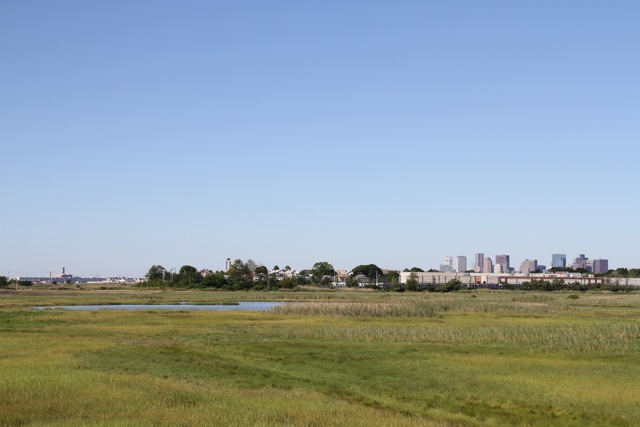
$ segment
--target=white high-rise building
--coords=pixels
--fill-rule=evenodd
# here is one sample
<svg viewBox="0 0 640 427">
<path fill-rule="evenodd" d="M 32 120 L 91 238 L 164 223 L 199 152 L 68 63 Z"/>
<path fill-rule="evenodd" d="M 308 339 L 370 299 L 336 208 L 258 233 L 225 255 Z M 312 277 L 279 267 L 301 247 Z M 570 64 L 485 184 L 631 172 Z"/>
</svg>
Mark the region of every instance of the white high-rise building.
<svg viewBox="0 0 640 427">
<path fill-rule="evenodd" d="M 465 272 L 467 269 L 467 261 L 466 256 L 457 256 L 456 259 L 456 271 L 459 272 Z"/>
<path fill-rule="evenodd" d="M 443 272 L 452 272 L 453 270 L 453 256 L 445 256 L 444 263 L 440 265 L 440 271 Z"/>
</svg>

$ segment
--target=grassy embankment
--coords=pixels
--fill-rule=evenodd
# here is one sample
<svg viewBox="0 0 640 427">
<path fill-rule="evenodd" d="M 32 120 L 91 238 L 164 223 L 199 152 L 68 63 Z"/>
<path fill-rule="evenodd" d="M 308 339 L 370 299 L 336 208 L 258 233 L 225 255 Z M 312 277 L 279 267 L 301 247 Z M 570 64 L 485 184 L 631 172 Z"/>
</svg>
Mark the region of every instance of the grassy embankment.
<svg viewBox="0 0 640 427">
<path fill-rule="evenodd" d="M 451 294 L 388 294 L 365 292 L 287 293 L 159 292 L 122 289 L 116 290 L 22 291 L 0 295 L 0 425 L 507 425 L 636 425 L 640 424 L 640 295 L 588 294 L 559 293 L 481 292 Z M 36 311 L 28 308 L 36 305 L 125 303 L 228 302 L 251 300 L 290 300 L 311 302 L 281 307 L 267 313 L 141 310 L 80 312 L 59 310 Z"/>
</svg>

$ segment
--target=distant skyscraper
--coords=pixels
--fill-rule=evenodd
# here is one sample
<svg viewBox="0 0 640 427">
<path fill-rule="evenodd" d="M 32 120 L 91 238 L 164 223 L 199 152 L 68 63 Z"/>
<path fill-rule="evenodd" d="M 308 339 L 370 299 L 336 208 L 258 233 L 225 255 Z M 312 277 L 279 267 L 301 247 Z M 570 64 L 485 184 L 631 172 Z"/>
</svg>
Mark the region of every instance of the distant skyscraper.
<svg viewBox="0 0 640 427">
<path fill-rule="evenodd" d="M 552 254 L 552 256 L 551 267 L 566 268 L 566 254 Z"/>
<path fill-rule="evenodd" d="M 609 269 L 608 264 L 608 260 L 606 259 L 594 259 L 593 262 L 593 270 L 591 270 L 595 273 L 604 273 L 608 271 Z"/>
<path fill-rule="evenodd" d="M 579 257 L 575 258 L 571 268 L 575 270 L 578 269 L 587 269 L 587 263 L 588 259 L 584 254 L 580 254 Z"/>
<path fill-rule="evenodd" d="M 588 272 L 594 272 L 594 261 L 596 260 L 591 259 L 587 259 L 586 264 L 585 262 L 586 266 L 585 267 Z"/>
<path fill-rule="evenodd" d="M 493 271 L 493 265 L 492 261 L 490 257 L 486 257 L 483 261 L 483 267 L 482 272 L 485 273 L 492 273 Z"/>
<path fill-rule="evenodd" d="M 502 254 L 504 255 L 496 255 L 495 262 L 497 266 L 498 264 L 502 266 L 502 272 L 507 274 L 510 270 L 510 256 L 508 255 Z"/>
<path fill-rule="evenodd" d="M 597 273 L 604 273 L 608 271 L 608 259 L 587 259 L 585 263 L 585 268 L 588 272 Z"/>
<path fill-rule="evenodd" d="M 467 269 L 467 261 L 466 256 L 457 256 L 456 259 L 456 271 L 459 272 L 465 272 Z"/>
<path fill-rule="evenodd" d="M 449 272 L 453 271 L 453 256 L 445 256 L 445 258 L 444 263 L 440 265 L 440 271 L 443 272 Z"/>
<path fill-rule="evenodd" d="M 474 256 L 474 271 L 479 272 L 483 272 L 484 254 L 482 253 L 476 253 Z"/>
<path fill-rule="evenodd" d="M 525 259 L 521 264 L 520 268 L 520 272 L 526 274 L 532 273 L 538 269 L 537 260 L 533 260 Z"/>
</svg>

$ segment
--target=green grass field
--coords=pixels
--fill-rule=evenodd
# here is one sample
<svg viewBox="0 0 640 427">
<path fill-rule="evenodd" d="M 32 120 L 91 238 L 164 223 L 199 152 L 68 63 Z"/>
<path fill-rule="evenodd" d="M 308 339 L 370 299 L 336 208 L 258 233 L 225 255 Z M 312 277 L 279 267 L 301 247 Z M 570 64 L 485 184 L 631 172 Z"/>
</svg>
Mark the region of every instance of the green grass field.
<svg viewBox="0 0 640 427">
<path fill-rule="evenodd" d="M 274 426 L 450 426 L 640 425 L 640 294 L 583 293 L 467 292 L 440 294 L 353 292 L 185 292 L 126 289 L 103 290 L 87 288 L 64 290 L 27 289 L 0 294 L 0 426 L 36 425 L 57 426 L 103 425 L 108 426 L 197 425 Z M 266 312 L 217 311 L 107 310 L 99 311 L 35 310 L 30 307 L 42 305 L 129 303 L 216 303 L 260 300 L 299 302 Z"/>
</svg>

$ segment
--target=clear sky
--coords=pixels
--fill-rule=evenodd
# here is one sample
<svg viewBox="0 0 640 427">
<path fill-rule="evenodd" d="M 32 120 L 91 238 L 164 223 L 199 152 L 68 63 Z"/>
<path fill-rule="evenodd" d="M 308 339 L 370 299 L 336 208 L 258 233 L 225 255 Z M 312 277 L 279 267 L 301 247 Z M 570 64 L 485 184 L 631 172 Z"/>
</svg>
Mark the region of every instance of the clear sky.
<svg viewBox="0 0 640 427">
<path fill-rule="evenodd" d="M 144 275 L 151 265 L 223 269 L 226 257 L 302 269 L 324 260 L 341 269 L 372 262 L 383 268 L 437 267 L 446 255 L 466 255 L 471 266 L 474 252 L 511 255 L 512 266 L 529 257 L 547 265 L 552 253 L 566 253 L 570 261 L 581 252 L 590 258 L 609 258 L 610 267 L 639 267 L 640 95 L 640 2 L 634 0 L 472 1 L 344 1 L 44 1 L 0 0 L 0 273 L 13 276 L 58 274 L 63 266 L 74 275 Z"/>
</svg>

